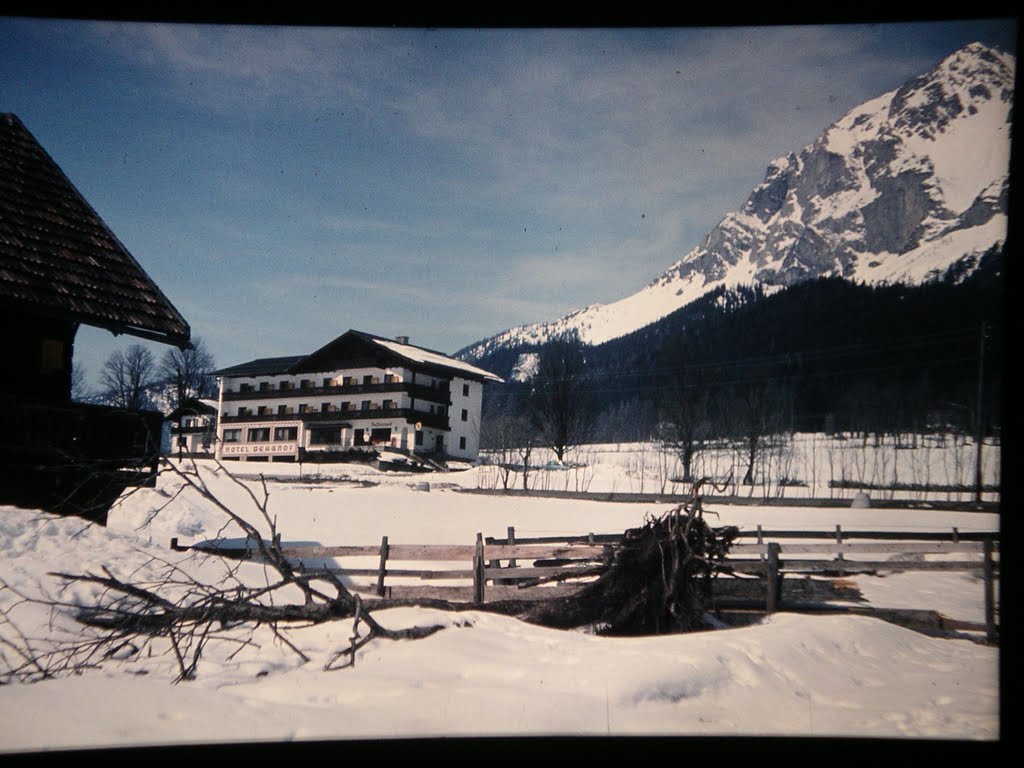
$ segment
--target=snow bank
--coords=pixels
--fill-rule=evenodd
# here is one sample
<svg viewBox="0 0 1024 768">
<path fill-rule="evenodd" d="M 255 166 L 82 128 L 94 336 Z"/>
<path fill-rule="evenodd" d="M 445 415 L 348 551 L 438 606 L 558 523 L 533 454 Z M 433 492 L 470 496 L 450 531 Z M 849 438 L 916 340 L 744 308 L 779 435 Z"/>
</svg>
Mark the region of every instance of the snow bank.
<svg viewBox="0 0 1024 768">
<path fill-rule="evenodd" d="M 305 665 L 265 629 L 256 631 L 253 646 L 210 645 L 193 683 L 170 685 L 175 666 L 166 654 L 105 661 L 99 669 L 68 679 L 0 686 L 0 750 L 277 740 L 468 735 L 791 735 L 981 739 L 998 738 L 998 650 L 966 639 L 934 638 L 866 617 L 775 615 L 760 625 L 671 637 L 611 638 L 542 628 L 483 612 L 449 613 L 405 607 L 376 614 L 386 627 L 443 623 L 445 630 L 420 641 L 376 641 L 362 650 L 353 669 L 323 673 L 325 663 L 350 641 L 351 621 L 288 631 L 289 638 L 311 658 Z M 236 535 L 210 505 L 184 492 L 167 505 L 179 482 L 165 476 L 156 489 L 139 489 L 112 511 L 108 529 L 10 507 L 0 509 L 1 579 L 0 601 L 14 623 L 0 626 L 0 636 L 10 638 L 15 626 L 40 650 L 82 631 L 67 613 L 19 602 L 19 594 L 60 594 L 50 571 L 96 571 L 104 564 L 121 577 L 156 578 L 169 563 L 208 581 L 223 578 L 224 561 L 169 551 L 170 536 L 193 540 Z M 498 536 L 511 524 L 523 535 L 617 531 L 666 506 L 466 495 L 432 479 L 434 493 L 417 493 L 411 486 L 417 479 L 363 468 L 355 474 L 382 483 L 371 488 L 344 481 L 306 483 L 296 477 L 268 483 L 270 513 L 276 517 L 285 541 L 373 544 L 386 534 L 393 543 L 470 543 L 477 531 Z M 826 527 L 855 520 L 867 527 L 942 527 L 959 523 L 963 531 L 998 525 L 993 515 L 919 511 L 735 507 L 715 508 L 723 523 Z M 961 574 L 901 574 L 854 579 L 872 605 L 941 609 L 977 621 L 982 601 L 981 583 Z M 205 464 L 201 472 L 218 495 L 241 510 L 252 504 L 243 488 Z M 257 582 L 265 577 L 259 565 L 242 564 L 240 577 Z M 85 586 L 61 597 L 80 604 L 96 596 Z M 258 495 L 262 484 L 251 478 L 245 481 Z"/>
</svg>

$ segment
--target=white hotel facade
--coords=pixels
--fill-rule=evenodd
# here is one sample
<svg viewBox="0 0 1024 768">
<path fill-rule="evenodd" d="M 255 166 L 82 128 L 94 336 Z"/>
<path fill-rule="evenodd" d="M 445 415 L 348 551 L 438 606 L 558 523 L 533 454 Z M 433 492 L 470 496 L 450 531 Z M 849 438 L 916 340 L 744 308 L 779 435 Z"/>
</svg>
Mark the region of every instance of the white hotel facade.
<svg viewBox="0 0 1024 768">
<path fill-rule="evenodd" d="M 312 460 L 357 449 L 388 449 L 473 461 L 478 457 L 482 395 L 484 383 L 503 381 L 491 373 L 438 352 L 409 344 L 407 337 L 388 339 L 352 329 L 308 356 L 258 359 L 218 371 L 219 382 L 217 458 L 222 460 L 293 461 Z"/>
</svg>

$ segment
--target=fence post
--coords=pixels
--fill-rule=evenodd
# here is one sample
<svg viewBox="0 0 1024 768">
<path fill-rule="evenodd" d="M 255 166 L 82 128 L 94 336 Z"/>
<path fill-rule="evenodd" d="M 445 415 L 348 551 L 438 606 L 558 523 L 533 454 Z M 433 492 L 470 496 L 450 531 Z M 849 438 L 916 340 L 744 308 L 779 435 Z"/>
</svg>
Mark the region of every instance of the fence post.
<svg viewBox="0 0 1024 768">
<path fill-rule="evenodd" d="M 779 572 L 779 562 L 780 546 L 778 542 L 770 542 L 768 546 L 768 555 L 766 569 L 766 613 L 773 613 L 777 609 L 781 592 L 781 580 Z"/>
<path fill-rule="evenodd" d="M 837 553 L 836 560 L 840 562 L 839 571 L 840 576 L 845 576 L 845 571 L 842 567 L 842 561 L 844 561 L 844 555 L 841 551 Z M 842 543 L 842 536 L 841 527 L 838 523 L 836 526 L 836 542 L 840 544 Z"/>
<path fill-rule="evenodd" d="M 474 602 L 481 605 L 484 601 L 485 586 L 484 583 L 484 549 L 482 533 L 478 532 L 476 542 L 476 548 L 473 560 Z"/>
<path fill-rule="evenodd" d="M 953 542 L 955 543 L 959 542 L 959 532 L 957 527 L 953 527 L 952 531 L 953 533 Z"/>
<path fill-rule="evenodd" d="M 984 574 L 986 641 L 995 642 L 996 638 L 993 559 L 993 542 L 987 538 L 983 543 L 984 563 L 983 576 Z"/>
<path fill-rule="evenodd" d="M 515 546 L 515 530 L 514 526 L 509 526 L 507 529 L 507 542 L 509 546 Z M 508 567 L 513 568 L 517 567 L 517 562 L 515 558 L 513 558 L 508 561 Z"/>
<path fill-rule="evenodd" d="M 763 542 L 763 534 L 762 525 L 758 523 L 757 528 L 757 544 L 762 546 Z M 758 558 L 762 561 L 766 560 L 764 554 L 760 554 Z"/>
<path fill-rule="evenodd" d="M 377 594 L 381 597 L 385 597 L 385 588 L 384 583 L 386 572 L 386 564 L 389 554 L 388 537 L 383 535 L 380 550 L 380 554 L 377 585 Z"/>
</svg>

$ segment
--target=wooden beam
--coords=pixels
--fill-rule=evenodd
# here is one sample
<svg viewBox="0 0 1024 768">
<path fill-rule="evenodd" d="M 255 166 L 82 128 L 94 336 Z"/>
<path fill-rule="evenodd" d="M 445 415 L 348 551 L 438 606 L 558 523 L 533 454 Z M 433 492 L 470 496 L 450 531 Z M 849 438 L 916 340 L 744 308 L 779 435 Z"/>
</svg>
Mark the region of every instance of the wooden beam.
<svg viewBox="0 0 1024 768">
<path fill-rule="evenodd" d="M 841 543 L 821 544 L 795 544 L 780 542 L 783 554 L 820 554 L 824 555 L 870 553 L 913 553 L 932 554 L 955 553 L 983 553 L 984 542 L 907 542 L 903 543 L 851 542 L 847 540 Z M 767 544 L 734 544 L 730 549 L 730 555 L 741 554 L 745 555 L 762 554 L 767 553 Z"/>
<path fill-rule="evenodd" d="M 597 544 L 545 545 L 534 545 L 518 543 L 514 545 L 502 544 L 486 544 L 487 557 L 491 559 L 506 560 L 517 558 L 532 560 L 543 559 L 566 559 L 599 558 L 603 556 L 604 550 L 604 545 Z"/>
<path fill-rule="evenodd" d="M 984 592 L 986 639 L 990 642 L 995 642 L 997 637 L 995 617 L 994 572 L 992 557 L 992 542 L 986 542 L 984 553 Z"/>
<path fill-rule="evenodd" d="M 484 547 L 482 533 L 477 532 L 476 550 L 473 559 L 474 582 L 473 587 L 473 601 L 479 604 L 483 603 L 485 598 L 485 572 Z"/>
<path fill-rule="evenodd" d="M 778 543 L 773 542 L 768 545 L 766 572 L 766 605 L 765 609 L 768 614 L 775 612 L 779 598 L 780 586 L 779 559 L 780 547 Z"/>
<path fill-rule="evenodd" d="M 382 538 L 380 549 L 380 557 L 378 569 L 377 592 L 378 596 L 383 597 L 385 594 L 385 588 L 384 584 L 386 572 L 386 565 L 389 553 L 388 538 L 385 534 Z"/>
</svg>

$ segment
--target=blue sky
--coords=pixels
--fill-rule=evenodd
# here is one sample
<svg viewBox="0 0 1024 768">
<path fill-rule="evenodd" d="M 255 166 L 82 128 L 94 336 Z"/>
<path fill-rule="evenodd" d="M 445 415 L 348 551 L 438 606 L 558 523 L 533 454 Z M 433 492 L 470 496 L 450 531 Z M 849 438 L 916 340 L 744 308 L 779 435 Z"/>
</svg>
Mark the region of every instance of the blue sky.
<svg viewBox="0 0 1024 768">
<path fill-rule="evenodd" d="M 352 327 L 450 352 L 514 325 L 551 319 L 591 303 L 612 301 L 638 290 L 696 245 L 725 212 L 739 208 L 772 159 L 805 146 L 848 109 L 926 71 L 945 55 L 975 39 L 1015 53 L 1016 23 L 992 20 L 870 25 L 551 30 L 418 29 L 175 25 L 0 18 L 0 110 L 17 114 L 200 335 L 223 367 L 257 357 L 307 353 Z M 76 360 L 94 382 L 107 355 L 134 340 L 83 327 L 76 343 Z"/>
</svg>

